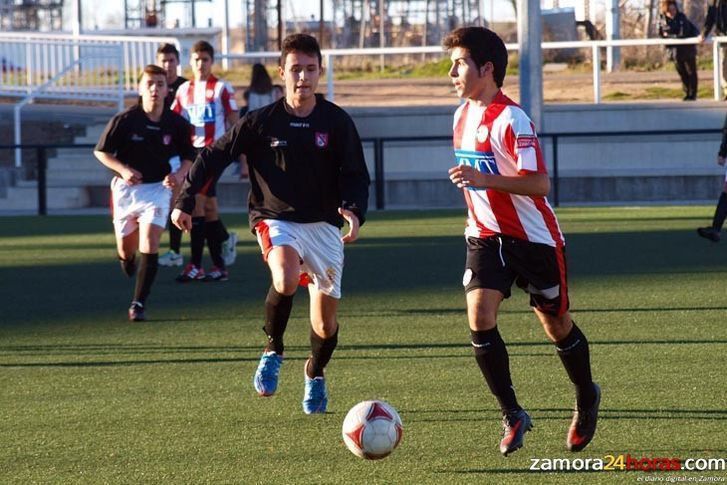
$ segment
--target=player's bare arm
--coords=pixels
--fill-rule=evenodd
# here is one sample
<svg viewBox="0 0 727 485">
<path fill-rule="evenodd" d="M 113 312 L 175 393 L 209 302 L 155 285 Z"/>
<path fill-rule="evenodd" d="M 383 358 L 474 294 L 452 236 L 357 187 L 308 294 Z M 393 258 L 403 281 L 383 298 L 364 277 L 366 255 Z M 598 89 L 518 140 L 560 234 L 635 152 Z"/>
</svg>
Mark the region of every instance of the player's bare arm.
<svg viewBox="0 0 727 485">
<path fill-rule="evenodd" d="M 550 180 L 547 174 L 543 173 L 529 173 L 522 175 L 512 176 L 508 176 L 488 174 L 481 172 L 472 167 L 465 165 L 459 165 L 449 169 L 449 176 L 451 181 L 459 188 L 464 188 L 491 189 L 514 194 L 533 196 L 547 196 L 550 190 Z"/>
<path fill-rule="evenodd" d="M 358 238 L 359 229 L 360 225 L 358 217 L 351 211 L 339 207 L 338 211 L 341 216 L 347 221 L 349 225 L 349 229 L 348 233 L 341 238 L 342 242 L 347 243 L 351 243 L 355 242 Z"/>
<path fill-rule="evenodd" d="M 142 176 L 140 172 L 126 165 L 111 154 L 106 152 L 98 151 L 94 151 L 94 154 L 99 161 L 105 166 L 115 172 L 129 185 L 134 185 L 142 182 Z"/>
</svg>

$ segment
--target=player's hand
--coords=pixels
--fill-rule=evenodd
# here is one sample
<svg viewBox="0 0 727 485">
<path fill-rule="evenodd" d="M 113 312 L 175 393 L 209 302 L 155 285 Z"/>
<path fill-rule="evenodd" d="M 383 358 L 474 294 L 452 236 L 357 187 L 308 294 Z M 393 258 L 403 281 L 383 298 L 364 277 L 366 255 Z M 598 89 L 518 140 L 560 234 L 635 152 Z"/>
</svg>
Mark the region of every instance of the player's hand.
<svg viewBox="0 0 727 485">
<path fill-rule="evenodd" d="M 338 211 L 349 224 L 349 229 L 348 233 L 341 238 L 343 243 L 352 243 L 357 240 L 360 226 L 358 217 L 351 211 L 339 207 Z"/>
<path fill-rule="evenodd" d="M 179 209 L 175 208 L 172 212 L 170 216 L 171 221 L 181 230 L 185 232 L 190 232 L 192 227 L 192 219 L 191 215 L 184 212 Z"/>
<path fill-rule="evenodd" d="M 176 178 L 173 174 L 169 174 L 167 175 L 166 175 L 163 181 L 163 186 L 167 187 L 168 188 L 173 189 L 177 186 L 177 182 Z"/>
<path fill-rule="evenodd" d="M 140 172 L 126 165 L 120 174 L 124 181 L 129 185 L 134 185 L 138 184 L 142 182 L 142 176 Z"/>
<path fill-rule="evenodd" d="M 724 166 L 727 161 L 727 157 L 724 157 L 718 156 L 717 161 L 718 165 L 723 166 Z"/>
<path fill-rule="evenodd" d="M 487 188 L 485 174 L 472 167 L 465 165 L 459 165 L 449 169 L 448 173 L 451 181 L 459 188 L 465 188 L 469 187 L 478 188 Z"/>
<path fill-rule="evenodd" d="M 698 37 L 698 41 L 701 43 L 703 43 L 705 41 L 706 37 L 705 38 L 704 34 L 700 34 Z"/>
</svg>

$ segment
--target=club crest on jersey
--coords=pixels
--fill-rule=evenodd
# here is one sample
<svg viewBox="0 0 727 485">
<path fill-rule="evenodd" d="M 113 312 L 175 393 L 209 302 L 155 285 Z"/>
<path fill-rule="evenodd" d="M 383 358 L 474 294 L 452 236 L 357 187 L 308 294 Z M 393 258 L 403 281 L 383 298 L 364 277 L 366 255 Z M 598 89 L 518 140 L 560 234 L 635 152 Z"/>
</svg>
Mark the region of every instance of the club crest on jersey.
<svg viewBox="0 0 727 485">
<path fill-rule="evenodd" d="M 214 96 L 214 90 L 212 89 L 207 89 L 205 93 L 206 98 L 213 98 Z"/>
<path fill-rule="evenodd" d="M 486 125 L 480 125 L 477 129 L 476 134 L 476 138 L 479 143 L 484 143 L 488 137 L 489 131 Z"/>
<path fill-rule="evenodd" d="M 317 147 L 322 148 L 326 148 L 328 145 L 328 133 L 316 132 L 315 135 L 315 143 Z"/>
<path fill-rule="evenodd" d="M 163 137 L 163 143 L 164 145 L 168 145 L 171 143 L 172 137 L 171 135 L 167 134 L 166 133 Z"/>
</svg>

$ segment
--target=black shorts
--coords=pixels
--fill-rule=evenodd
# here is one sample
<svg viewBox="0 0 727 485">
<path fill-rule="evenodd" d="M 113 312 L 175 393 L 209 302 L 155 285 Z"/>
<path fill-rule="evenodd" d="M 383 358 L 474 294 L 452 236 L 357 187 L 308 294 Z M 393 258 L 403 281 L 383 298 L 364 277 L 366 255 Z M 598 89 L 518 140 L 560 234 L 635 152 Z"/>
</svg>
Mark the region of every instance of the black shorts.
<svg viewBox="0 0 727 485">
<path fill-rule="evenodd" d="M 199 194 L 208 197 L 216 197 L 217 184 L 222 174 L 208 180 L 199 191 Z M 197 148 L 197 156 L 205 149 L 203 148 Z"/>
<path fill-rule="evenodd" d="M 463 284 L 466 292 L 480 288 L 500 291 L 507 299 L 510 295 L 513 282 L 530 295 L 530 305 L 544 313 L 557 316 L 564 314 L 569 308 L 567 285 L 567 273 L 565 249 L 504 236 L 492 236 L 485 238 L 467 237 L 467 252 Z"/>
</svg>

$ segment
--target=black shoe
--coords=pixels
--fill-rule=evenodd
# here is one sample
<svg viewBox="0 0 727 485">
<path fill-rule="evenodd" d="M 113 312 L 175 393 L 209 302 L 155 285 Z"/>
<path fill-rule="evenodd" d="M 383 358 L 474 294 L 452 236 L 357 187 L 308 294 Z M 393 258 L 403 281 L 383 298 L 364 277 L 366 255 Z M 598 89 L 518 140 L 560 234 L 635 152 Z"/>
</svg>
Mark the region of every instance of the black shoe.
<svg viewBox="0 0 727 485">
<path fill-rule="evenodd" d="M 713 242 L 720 242 L 720 236 L 719 232 L 712 227 L 702 227 L 697 229 L 698 235 L 702 237 L 710 240 Z"/>
<path fill-rule="evenodd" d="M 128 312 L 128 316 L 129 320 L 134 322 L 145 321 L 145 317 L 144 308 L 143 304 L 136 301 L 133 301 L 130 306 Z"/>
<path fill-rule="evenodd" d="M 593 404 L 589 408 L 585 409 L 576 406 L 572 421 L 567 438 L 567 447 L 570 451 L 577 452 L 583 450 L 591 441 L 595 434 L 600 403 L 601 395 L 600 387 L 594 383 L 596 396 Z"/>
<path fill-rule="evenodd" d="M 501 453 L 505 456 L 517 450 L 523 446 L 523 442 L 524 434 L 532 429 L 532 422 L 530 416 L 522 409 L 516 412 L 508 414 L 504 416 L 502 421 L 503 429 L 503 437 L 499 445 Z"/>
</svg>

